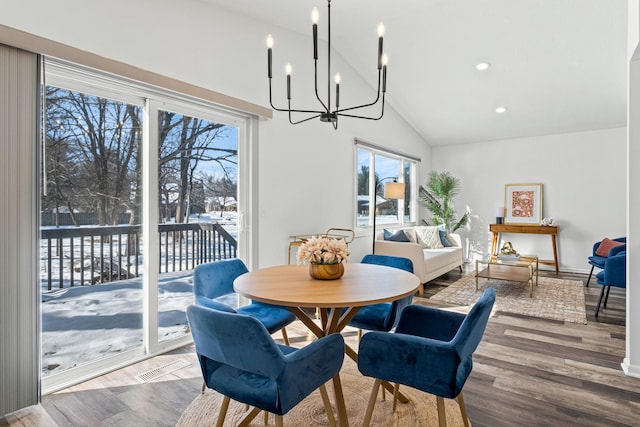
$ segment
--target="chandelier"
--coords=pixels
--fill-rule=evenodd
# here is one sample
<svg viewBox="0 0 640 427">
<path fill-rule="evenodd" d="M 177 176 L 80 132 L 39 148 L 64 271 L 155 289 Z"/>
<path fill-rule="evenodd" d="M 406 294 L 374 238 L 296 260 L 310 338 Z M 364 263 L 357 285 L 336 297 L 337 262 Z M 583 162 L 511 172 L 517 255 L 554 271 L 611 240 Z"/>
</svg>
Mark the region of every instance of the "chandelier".
<svg viewBox="0 0 640 427">
<path fill-rule="evenodd" d="M 378 53 L 377 64 L 378 74 L 377 93 L 375 99 L 371 102 L 360 105 L 340 108 L 340 82 L 341 78 L 339 73 L 335 73 L 335 108 L 332 109 L 331 96 L 332 92 L 331 83 L 331 0 L 327 0 L 328 18 L 327 28 L 328 32 L 327 43 L 328 47 L 327 64 L 327 90 L 326 101 L 320 97 L 318 87 L 318 24 L 319 16 L 318 9 L 314 8 L 311 14 L 312 22 L 315 95 L 320 105 L 315 109 L 292 109 L 291 78 L 292 69 L 290 64 L 285 65 L 287 78 L 286 83 L 287 108 L 279 108 L 274 106 L 272 98 L 272 51 L 274 40 L 270 34 L 267 38 L 268 60 L 269 98 L 271 107 L 277 111 L 288 113 L 289 122 L 294 125 L 318 118 L 323 122 L 331 123 L 336 130 L 338 126 L 338 120 L 339 116 L 370 120 L 378 120 L 383 117 L 386 88 L 387 64 L 387 58 L 383 51 L 383 42 L 384 26 L 381 21 L 378 27 Z M 353 114 L 357 109 L 375 106 L 381 100 L 380 115 L 375 117 Z M 307 117 L 294 121 L 291 113 L 300 113 L 306 115 Z"/>
</svg>

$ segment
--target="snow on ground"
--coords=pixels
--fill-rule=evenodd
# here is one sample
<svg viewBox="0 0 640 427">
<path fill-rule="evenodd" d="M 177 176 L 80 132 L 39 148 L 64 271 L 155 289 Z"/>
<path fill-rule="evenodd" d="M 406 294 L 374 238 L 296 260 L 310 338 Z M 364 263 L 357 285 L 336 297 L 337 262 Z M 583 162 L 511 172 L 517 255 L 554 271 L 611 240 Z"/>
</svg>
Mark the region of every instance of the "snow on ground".
<svg viewBox="0 0 640 427">
<path fill-rule="evenodd" d="M 142 332 L 142 277 L 94 285 L 67 287 L 48 291 L 46 285 L 46 277 L 43 277 L 41 294 L 42 328 L 42 371 L 44 376 L 58 373 L 83 363 L 124 351 L 141 345 L 143 341 Z M 179 337 L 185 334 L 187 324 L 185 311 L 188 304 L 193 302 L 192 270 L 170 273 L 161 273 L 158 279 L 158 301 L 159 323 L 158 336 L 160 341 Z M 192 222 L 220 222 L 232 235 L 237 236 L 235 213 L 229 216 L 224 217 L 213 215 L 201 215 L 199 219 L 193 218 Z M 59 271 L 52 271 L 53 277 L 58 277 Z"/>
<path fill-rule="evenodd" d="M 73 367 L 79 364 L 123 351 L 142 344 L 142 277 L 135 279 L 88 286 L 61 289 L 42 293 L 42 363 L 43 375 L 50 375 Z M 190 272 L 162 274 L 159 280 L 158 298 L 159 324 L 158 336 L 160 341 L 181 336 L 185 333 L 187 325 L 185 310 L 188 304 L 193 302 L 193 288 Z"/>
</svg>

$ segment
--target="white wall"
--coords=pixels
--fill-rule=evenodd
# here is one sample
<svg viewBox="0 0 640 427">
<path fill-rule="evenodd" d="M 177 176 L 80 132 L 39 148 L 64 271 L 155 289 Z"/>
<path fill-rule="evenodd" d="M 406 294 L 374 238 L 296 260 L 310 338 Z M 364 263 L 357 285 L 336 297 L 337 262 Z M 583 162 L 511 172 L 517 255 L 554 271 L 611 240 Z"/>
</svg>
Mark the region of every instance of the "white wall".
<svg viewBox="0 0 640 427">
<path fill-rule="evenodd" d="M 53 2 L 24 0 L 3 5 L 0 23 L 85 50 L 261 105 L 268 105 L 268 82 L 266 74 L 266 35 L 272 33 L 276 41 L 274 49 L 274 103 L 282 106 L 285 99 L 283 66 L 289 60 L 294 67 L 293 84 L 294 107 L 307 107 L 313 80 L 310 35 L 302 35 L 213 8 L 204 2 L 183 0 L 178 2 L 170 0 L 89 2 L 78 0 L 60 0 Z M 273 120 L 260 122 L 258 147 L 259 189 L 258 209 L 246 215 L 259 215 L 258 255 L 260 267 L 285 263 L 289 235 L 321 232 L 330 227 L 354 228 L 354 160 L 353 139 L 357 137 L 421 157 L 420 177 L 425 177 L 430 161 L 430 148 L 418 134 L 390 108 L 388 102 L 384 118 L 378 122 L 343 119 L 335 132 L 330 125 L 315 121 L 291 127 L 284 114 L 275 112 Z M 366 70 L 366 83 L 337 56 L 331 61 L 342 74 L 341 105 L 368 102 L 373 98 L 374 89 L 366 85 L 375 81 L 377 69 Z M 370 234 L 364 234 L 351 247 L 352 259 L 359 260 L 368 249 Z M 320 87 L 326 87 L 326 79 L 321 76 Z M 309 19 L 305 17 L 287 17 L 287 19 Z M 393 88 L 392 72 L 388 87 Z M 375 54 L 375 39 L 371 44 Z"/>
<path fill-rule="evenodd" d="M 543 183 L 543 216 L 553 217 L 559 225 L 558 248 L 561 271 L 589 272 L 586 258 L 590 255 L 593 243 L 607 237 L 626 236 L 626 128 L 587 132 L 574 133 L 433 148 L 433 170 L 448 170 L 461 179 L 462 192 L 454 201 L 459 212 L 468 206 L 473 211 L 470 229 L 460 234 L 470 243 L 471 257 L 475 258 L 488 254 L 490 247 L 489 224 L 495 222 L 494 207 L 504 206 L 504 185 L 516 183 Z M 553 259 L 550 236 L 541 236 L 509 234 L 501 237 L 512 242 L 519 252 L 536 254 L 543 259 Z"/>
</svg>

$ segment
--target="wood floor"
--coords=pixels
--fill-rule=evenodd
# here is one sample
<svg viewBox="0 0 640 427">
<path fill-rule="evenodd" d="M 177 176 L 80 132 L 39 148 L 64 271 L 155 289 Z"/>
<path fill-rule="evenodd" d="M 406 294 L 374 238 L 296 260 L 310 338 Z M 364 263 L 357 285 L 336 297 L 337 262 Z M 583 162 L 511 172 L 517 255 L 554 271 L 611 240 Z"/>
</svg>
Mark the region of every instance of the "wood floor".
<svg viewBox="0 0 640 427">
<path fill-rule="evenodd" d="M 601 287 L 592 283 L 585 291 L 588 324 L 584 325 L 499 313 L 490 319 L 484 338 L 474 356 L 474 369 L 463 390 L 472 426 L 640 426 L 640 379 L 625 376 L 620 367 L 625 351 L 625 290 L 612 289 L 607 308 L 596 319 L 593 315 Z M 27 410 L 0 421 L 1 426 L 174 426 L 182 413 L 199 392 L 202 382 L 193 347 L 189 346 L 165 355 L 159 356 L 59 392 L 43 397 L 41 406 Z M 140 383 L 134 376 L 178 359 L 186 360 L 192 365 L 147 383 Z M 438 306 L 427 298 L 459 278 L 461 274 L 455 270 L 427 285 L 425 298 L 414 297 L 414 303 Z M 287 328 L 293 346 L 313 339 L 304 326 L 297 322 Z M 561 274 L 560 278 L 586 281 L 586 275 Z M 355 336 L 355 330 L 346 329 L 346 335 Z M 552 272 L 540 272 L 551 277 L 558 277 Z"/>
</svg>

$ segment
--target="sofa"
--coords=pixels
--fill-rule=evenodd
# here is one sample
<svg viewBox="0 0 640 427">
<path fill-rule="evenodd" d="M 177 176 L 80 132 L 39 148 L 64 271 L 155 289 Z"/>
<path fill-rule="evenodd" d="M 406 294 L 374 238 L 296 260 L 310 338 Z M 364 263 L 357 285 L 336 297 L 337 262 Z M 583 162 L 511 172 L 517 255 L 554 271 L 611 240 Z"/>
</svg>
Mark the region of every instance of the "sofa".
<svg viewBox="0 0 640 427">
<path fill-rule="evenodd" d="M 449 234 L 437 226 L 416 226 L 390 230 L 384 230 L 377 234 L 375 242 L 375 254 L 388 255 L 408 258 L 413 262 L 414 272 L 423 284 L 440 276 L 455 268 L 462 269 L 463 259 L 463 251 L 461 245 L 461 237 L 457 234 Z M 419 294 L 423 295 L 424 290 L 422 285 L 419 290 Z"/>
</svg>

